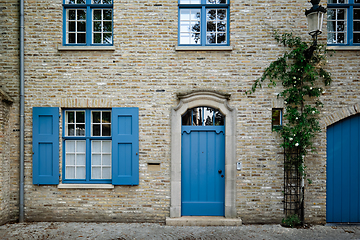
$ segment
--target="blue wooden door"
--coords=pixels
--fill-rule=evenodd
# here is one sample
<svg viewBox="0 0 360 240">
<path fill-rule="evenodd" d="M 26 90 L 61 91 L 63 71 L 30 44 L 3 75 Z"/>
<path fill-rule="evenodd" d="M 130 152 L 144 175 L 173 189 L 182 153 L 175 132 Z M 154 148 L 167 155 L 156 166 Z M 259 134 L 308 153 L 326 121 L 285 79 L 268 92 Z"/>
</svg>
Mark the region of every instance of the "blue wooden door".
<svg viewBox="0 0 360 240">
<path fill-rule="evenodd" d="M 193 125 L 182 126 L 182 136 L 181 155 L 182 165 L 181 169 L 182 193 L 182 216 L 224 216 L 225 173 L 225 125 L 211 125 L 204 123 L 198 125 Z"/>
<path fill-rule="evenodd" d="M 326 207 L 327 215 L 327 222 L 352 223 L 356 223 L 360 222 L 360 146 L 360 114 L 359 114 L 343 120 L 328 127 L 327 132 L 327 203 Z"/>
</svg>

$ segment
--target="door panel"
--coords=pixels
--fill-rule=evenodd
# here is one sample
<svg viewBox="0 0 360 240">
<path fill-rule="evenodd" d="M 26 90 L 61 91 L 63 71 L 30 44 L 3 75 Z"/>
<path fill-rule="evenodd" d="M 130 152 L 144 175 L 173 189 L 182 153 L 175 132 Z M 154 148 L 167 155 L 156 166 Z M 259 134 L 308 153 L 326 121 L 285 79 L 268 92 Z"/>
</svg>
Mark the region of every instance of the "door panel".
<svg viewBox="0 0 360 240">
<path fill-rule="evenodd" d="M 360 116 L 359 114 L 343 120 L 327 128 L 327 212 L 327 222 L 343 222 L 350 223 L 360 222 L 360 191 L 359 186 L 360 176 L 360 166 L 359 162 L 360 158 Z"/>
<path fill-rule="evenodd" d="M 183 126 L 182 129 L 182 186 L 182 215 L 203 216 L 224 216 L 225 174 L 225 126 Z"/>
</svg>

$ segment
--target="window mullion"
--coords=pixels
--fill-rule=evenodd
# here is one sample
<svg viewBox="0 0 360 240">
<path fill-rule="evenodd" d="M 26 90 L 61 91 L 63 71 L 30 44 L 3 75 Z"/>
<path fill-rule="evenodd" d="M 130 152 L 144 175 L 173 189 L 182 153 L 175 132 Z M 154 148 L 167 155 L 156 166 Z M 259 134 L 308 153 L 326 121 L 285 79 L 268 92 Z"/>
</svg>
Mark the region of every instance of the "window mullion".
<svg viewBox="0 0 360 240">
<path fill-rule="evenodd" d="M 91 5 L 87 5 L 86 10 L 87 11 L 86 16 L 86 45 L 92 45 L 92 10 L 90 6 Z"/>
<path fill-rule="evenodd" d="M 89 110 L 85 110 L 85 127 L 86 145 L 86 153 L 85 159 L 86 177 L 86 181 L 90 181 L 91 177 L 91 126 L 91 111 Z"/>
<path fill-rule="evenodd" d="M 206 35 L 207 31 L 206 24 L 206 8 L 204 4 L 201 9 L 201 27 L 200 31 L 201 37 L 201 45 L 204 46 L 206 45 Z"/>
</svg>

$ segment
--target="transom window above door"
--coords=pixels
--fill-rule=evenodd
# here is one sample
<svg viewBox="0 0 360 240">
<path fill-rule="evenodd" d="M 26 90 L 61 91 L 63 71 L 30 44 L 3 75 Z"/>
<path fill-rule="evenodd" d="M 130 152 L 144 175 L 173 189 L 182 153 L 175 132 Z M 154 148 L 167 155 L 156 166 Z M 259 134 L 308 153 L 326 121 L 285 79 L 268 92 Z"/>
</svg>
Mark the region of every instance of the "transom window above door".
<svg viewBox="0 0 360 240">
<path fill-rule="evenodd" d="M 223 114 L 218 110 L 210 107 L 194 107 L 196 108 L 188 109 L 182 116 L 182 125 L 185 126 L 223 126 L 225 118 Z"/>
<path fill-rule="evenodd" d="M 197 45 L 201 46 L 214 45 L 229 45 L 229 0 L 179 0 L 179 28 L 178 45 Z"/>
</svg>

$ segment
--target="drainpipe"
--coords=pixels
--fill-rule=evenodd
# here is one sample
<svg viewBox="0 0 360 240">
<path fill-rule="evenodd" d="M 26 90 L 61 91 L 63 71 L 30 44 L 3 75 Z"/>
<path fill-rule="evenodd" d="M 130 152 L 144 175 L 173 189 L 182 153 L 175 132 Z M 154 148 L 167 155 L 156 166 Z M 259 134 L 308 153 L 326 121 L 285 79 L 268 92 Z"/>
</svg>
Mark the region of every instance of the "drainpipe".
<svg viewBox="0 0 360 240">
<path fill-rule="evenodd" d="M 20 171 L 19 194 L 19 222 L 24 222 L 24 166 L 24 131 L 25 133 L 24 124 L 24 102 L 25 104 L 24 97 L 24 0 L 20 0 L 20 54 L 19 58 L 20 58 L 20 110 L 20 164 Z"/>
</svg>

